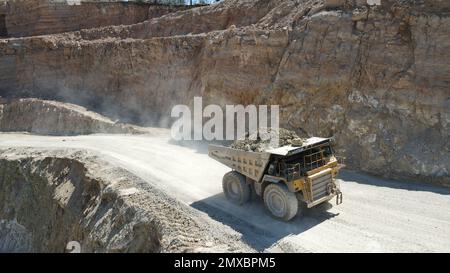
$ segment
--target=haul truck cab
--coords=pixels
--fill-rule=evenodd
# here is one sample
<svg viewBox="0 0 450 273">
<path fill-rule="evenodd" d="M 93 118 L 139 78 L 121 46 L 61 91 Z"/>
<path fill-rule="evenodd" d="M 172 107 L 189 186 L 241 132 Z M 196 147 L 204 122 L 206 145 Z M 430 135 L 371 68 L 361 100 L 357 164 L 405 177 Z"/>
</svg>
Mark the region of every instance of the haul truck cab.
<svg viewBox="0 0 450 273">
<path fill-rule="evenodd" d="M 251 152 L 218 145 L 209 145 L 209 156 L 233 169 L 224 175 L 222 183 L 224 193 L 227 199 L 234 203 L 241 205 L 249 201 L 251 194 L 252 187 L 258 196 L 263 198 L 265 206 L 274 217 L 281 220 L 288 221 L 297 215 L 300 203 L 305 203 L 307 208 L 311 208 L 317 205 L 328 201 L 336 196 L 336 204 L 342 203 L 342 194 L 336 178 L 339 171 L 343 166 L 334 155 L 332 147 L 332 139 L 313 137 L 308 139 L 300 146 L 285 146 L 260 152 Z"/>
</svg>

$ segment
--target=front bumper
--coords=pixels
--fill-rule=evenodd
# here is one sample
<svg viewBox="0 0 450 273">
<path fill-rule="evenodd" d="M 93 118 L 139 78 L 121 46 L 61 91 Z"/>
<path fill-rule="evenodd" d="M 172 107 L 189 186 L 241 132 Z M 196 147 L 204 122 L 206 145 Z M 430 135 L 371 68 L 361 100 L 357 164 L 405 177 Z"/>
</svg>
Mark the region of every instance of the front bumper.
<svg viewBox="0 0 450 273">
<path fill-rule="evenodd" d="M 328 168 L 307 177 L 307 200 L 310 200 L 307 203 L 307 207 L 310 208 L 315 206 L 319 204 L 330 200 L 336 196 L 336 204 L 338 205 L 342 203 L 342 193 L 340 190 L 339 183 L 335 177 L 336 168 Z"/>
</svg>

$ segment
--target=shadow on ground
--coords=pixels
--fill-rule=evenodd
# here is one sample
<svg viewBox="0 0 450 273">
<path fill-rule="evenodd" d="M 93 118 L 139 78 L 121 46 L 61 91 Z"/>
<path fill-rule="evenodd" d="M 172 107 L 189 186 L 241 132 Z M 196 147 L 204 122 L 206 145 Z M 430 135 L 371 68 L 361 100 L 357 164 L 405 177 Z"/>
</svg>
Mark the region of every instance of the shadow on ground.
<svg viewBox="0 0 450 273">
<path fill-rule="evenodd" d="M 210 217 L 228 226 L 242 234 L 242 240 L 249 245 L 259 251 L 263 251 L 271 246 L 278 241 L 289 235 L 297 235 L 325 221 L 338 215 L 327 211 L 333 206 L 328 203 L 323 204 L 311 209 L 308 209 L 288 222 L 282 222 L 271 217 L 264 207 L 263 202 L 259 197 L 254 196 L 250 202 L 242 206 L 235 205 L 227 201 L 222 193 L 221 193 L 193 203 L 190 205 L 196 209 L 206 213 Z"/>
<path fill-rule="evenodd" d="M 391 179 L 381 178 L 360 172 L 346 170 L 342 170 L 339 175 L 339 178 L 347 182 L 353 182 L 361 184 L 370 185 L 380 187 L 386 187 L 395 189 L 399 189 L 411 191 L 426 191 L 446 195 L 450 195 L 450 188 L 444 186 L 440 186 L 418 182 L 412 181 L 399 181 Z"/>
</svg>

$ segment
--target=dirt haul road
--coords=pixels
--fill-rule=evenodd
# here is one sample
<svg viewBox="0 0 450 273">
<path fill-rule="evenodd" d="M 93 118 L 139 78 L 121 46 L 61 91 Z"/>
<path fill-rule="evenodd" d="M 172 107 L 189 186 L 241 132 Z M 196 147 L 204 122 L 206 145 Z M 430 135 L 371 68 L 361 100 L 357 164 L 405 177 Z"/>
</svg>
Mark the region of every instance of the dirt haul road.
<svg viewBox="0 0 450 273">
<path fill-rule="evenodd" d="M 262 202 L 255 198 L 251 203 L 241 207 L 230 204 L 224 199 L 221 187 L 222 176 L 230 169 L 208 158 L 205 145 L 191 146 L 181 146 L 170 141 L 169 135 L 165 132 L 154 136 L 98 135 L 67 137 L 54 137 L 9 133 L 0 134 L 0 148 L 17 147 L 26 147 L 56 149 L 67 148 L 79 148 L 92 150 L 111 163 L 126 169 L 178 199 L 205 213 L 210 217 L 231 227 L 242 234 L 242 240 L 259 251 L 284 252 L 423 252 L 450 252 L 450 189 L 403 181 L 398 182 L 370 177 L 359 173 L 343 172 L 339 177 L 345 200 L 342 205 L 330 207 L 323 205 L 306 212 L 302 218 L 298 216 L 288 223 L 279 222 L 273 219 L 265 212 Z"/>
</svg>

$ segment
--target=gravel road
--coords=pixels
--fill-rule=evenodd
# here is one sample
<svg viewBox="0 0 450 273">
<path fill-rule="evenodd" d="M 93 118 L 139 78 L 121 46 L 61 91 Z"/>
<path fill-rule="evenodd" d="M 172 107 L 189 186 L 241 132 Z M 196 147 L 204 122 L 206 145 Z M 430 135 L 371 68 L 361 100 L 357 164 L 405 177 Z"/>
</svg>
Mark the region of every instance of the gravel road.
<svg viewBox="0 0 450 273">
<path fill-rule="evenodd" d="M 67 148 L 89 149 L 100 155 L 110 163 L 124 168 L 183 202 L 188 204 L 241 233 L 244 241 L 258 251 L 277 252 L 450 252 L 450 189 L 415 182 L 385 180 L 355 172 L 345 171 L 340 174 L 340 181 L 344 196 L 344 203 L 338 206 L 321 205 L 306 212 L 286 224 L 273 219 L 265 212 L 262 202 L 255 197 L 251 203 L 240 207 L 228 203 L 224 198 L 221 187 L 222 176 L 230 169 L 207 157 L 206 145 L 182 145 L 172 142 L 166 133 L 160 131 L 154 136 L 108 135 L 96 135 L 65 137 L 40 136 L 18 133 L 0 133 L 0 148 L 17 147 L 25 147 L 56 149 Z"/>
</svg>

